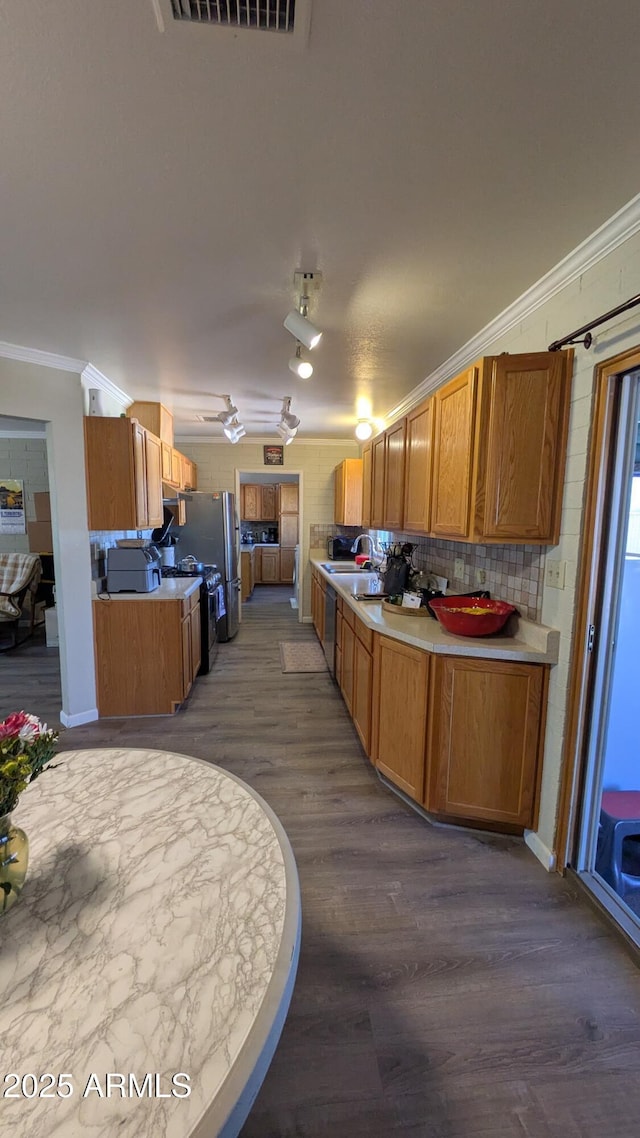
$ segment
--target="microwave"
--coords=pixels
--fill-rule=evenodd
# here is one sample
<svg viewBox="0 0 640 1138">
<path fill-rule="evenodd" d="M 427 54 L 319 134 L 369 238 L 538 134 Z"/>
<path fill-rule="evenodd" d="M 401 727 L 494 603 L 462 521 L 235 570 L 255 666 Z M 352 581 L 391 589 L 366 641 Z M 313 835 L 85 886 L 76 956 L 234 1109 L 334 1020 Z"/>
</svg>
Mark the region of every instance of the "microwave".
<svg viewBox="0 0 640 1138">
<path fill-rule="evenodd" d="M 353 543 L 353 538 L 349 538 L 341 536 L 336 536 L 328 538 L 327 549 L 328 559 L 333 561 L 340 560 L 349 560 L 353 561 L 355 556 L 351 550 Z"/>
</svg>

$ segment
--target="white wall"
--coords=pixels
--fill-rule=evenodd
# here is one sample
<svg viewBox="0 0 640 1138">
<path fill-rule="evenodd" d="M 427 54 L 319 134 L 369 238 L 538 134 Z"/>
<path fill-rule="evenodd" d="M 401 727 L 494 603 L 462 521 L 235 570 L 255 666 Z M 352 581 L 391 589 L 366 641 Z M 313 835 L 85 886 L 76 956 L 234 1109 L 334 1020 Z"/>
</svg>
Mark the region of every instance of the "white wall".
<svg viewBox="0 0 640 1138">
<path fill-rule="evenodd" d="M 303 617 L 310 614 L 309 530 L 311 525 L 333 523 L 334 507 L 333 473 L 336 466 L 346 457 L 358 457 L 359 448 L 355 441 L 331 442 L 318 441 L 306 443 L 297 440 L 284 450 L 285 467 L 279 468 L 286 475 L 287 469 L 302 473 L 303 500 L 302 505 L 303 531 L 300 535 L 301 555 L 301 566 L 304 570 L 302 611 Z M 243 442 L 233 445 L 225 441 L 202 442 L 186 437 L 176 439 L 177 448 L 196 463 L 198 468 L 198 489 L 205 491 L 222 490 L 235 491 L 235 470 L 263 472 L 263 444 Z"/>
<path fill-rule="evenodd" d="M 91 601 L 91 571 L 86 499 L 83 426 L 83 398 L 79 374 L 24 362 L 0 358 L 0 414 L 32 418 L 35 412 L 46 423 L 49 485 L 51 496 L 62 687 L 62 722 L 71 726 L 97 718 Z M 38 707 L 29 709 L 38 715 Z"/>
</svg>

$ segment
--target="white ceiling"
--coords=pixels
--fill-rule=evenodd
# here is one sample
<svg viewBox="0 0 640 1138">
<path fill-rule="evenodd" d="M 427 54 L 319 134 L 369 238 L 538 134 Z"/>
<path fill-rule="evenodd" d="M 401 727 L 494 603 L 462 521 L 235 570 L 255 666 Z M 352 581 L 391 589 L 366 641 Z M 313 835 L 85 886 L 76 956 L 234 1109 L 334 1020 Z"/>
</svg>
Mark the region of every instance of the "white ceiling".
<svg viewBox="0 0 640 1138">
<path fill-rule="evenodd" d="M 638 102 L 633 93 L 640 19 L 637 0 L 312 0 L 310 34 L 302 51 L 280 34 L 181 25 L 172 19 L 169 0 L 157 0 L 166 30 L 159 32 L 151 0 L 58 0 L 54 3 L 0 0 L 0 200 L 2 205 L 0 339 L 89 361 L 135 398 L 163 399 L 174 411 L 179 434 L 221 433 L 194 418 L 223 409 L 218 395 L 231 393 L 250 436 L 273 430 L 285 394 L 302 421 L 299 436 L 352 437 L 358 396 L 371 400 L 373 415 L 382 417 L 455 350 L 638 192 L 640 181 Z M 292 275 L 297 268 L 322 271 L 324 283 L 308 315 L 324 332 L 311 381 L 296 380 L 286 366 L 296 344 L 281 323 L 296 300 Z"/>
</svg>

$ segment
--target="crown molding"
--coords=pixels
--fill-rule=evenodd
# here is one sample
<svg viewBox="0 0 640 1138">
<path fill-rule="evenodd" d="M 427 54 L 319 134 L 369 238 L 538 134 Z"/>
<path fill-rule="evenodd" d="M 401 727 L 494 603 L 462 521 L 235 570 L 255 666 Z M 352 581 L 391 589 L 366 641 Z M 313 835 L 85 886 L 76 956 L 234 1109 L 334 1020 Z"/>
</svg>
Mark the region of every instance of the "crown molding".
<svg viewBox="0 0 640 1138">
<path fill-rule="evenodd" d="M 87 362 L 76 359 L 22 346 L 0 341 L 0 357 L 17 360 L 21 362 L 32 363 L 51 368 L 81 374 Z"/>
<path fill-rule="evenodd" d="M 486 353 L 495 342 L 626 241 L 640 231 L 640 193 L 608 220 L 527 290 L 418 385 L 397 405 L 387 413 L 384 421 L 388 424 L 405 415 L 445 381 L 458 373 Z"/>
<path fill-rule="evenodd" d="M 221 445 L 232 446 L 236 451 L 243 446 L 254 445 L 282 445 L 278 437 L 268 436 L 243 437 L 237 444 L 231 444 L 225 437 L 213 436 L 181 435 L 176 432 L 175 443 L 185 445 Z M 295 454 L 294 445 L 303 446 L 309 445 L 318 446 L 351 447 L 359 454 L 360 444 L 354 440 L 338 438 L 328 438 L 302 437 L 295 440 L 287 449 L 287 453 Z"/>
<path fill-rule="evenodd" d="M 93 365 L 89 363 L 84 366 L 81 375 L 81 382 L 83 387 L 87 389 L 98 389 L 103 391 L 115 400 L 127 407 L 134 402 L 133 398 L 126 393 L 110 380 Z"/>
</svg>

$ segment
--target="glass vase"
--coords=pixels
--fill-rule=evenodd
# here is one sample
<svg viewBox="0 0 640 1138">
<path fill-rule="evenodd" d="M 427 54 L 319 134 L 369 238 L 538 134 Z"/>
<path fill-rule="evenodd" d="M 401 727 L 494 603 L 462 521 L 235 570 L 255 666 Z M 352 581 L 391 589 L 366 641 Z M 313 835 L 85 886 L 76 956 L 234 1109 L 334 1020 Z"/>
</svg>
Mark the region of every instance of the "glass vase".
<svg viewBox="0 0 640 1138">
<path fill-rule="evenodd" d="M 19 898 L 26 877 L 28 865 L 29 845 L 27 836 L 23 830 L 11 824 L 11 813 L 0 817 L 0 915 L 6 913 Z"/>
</svg>

